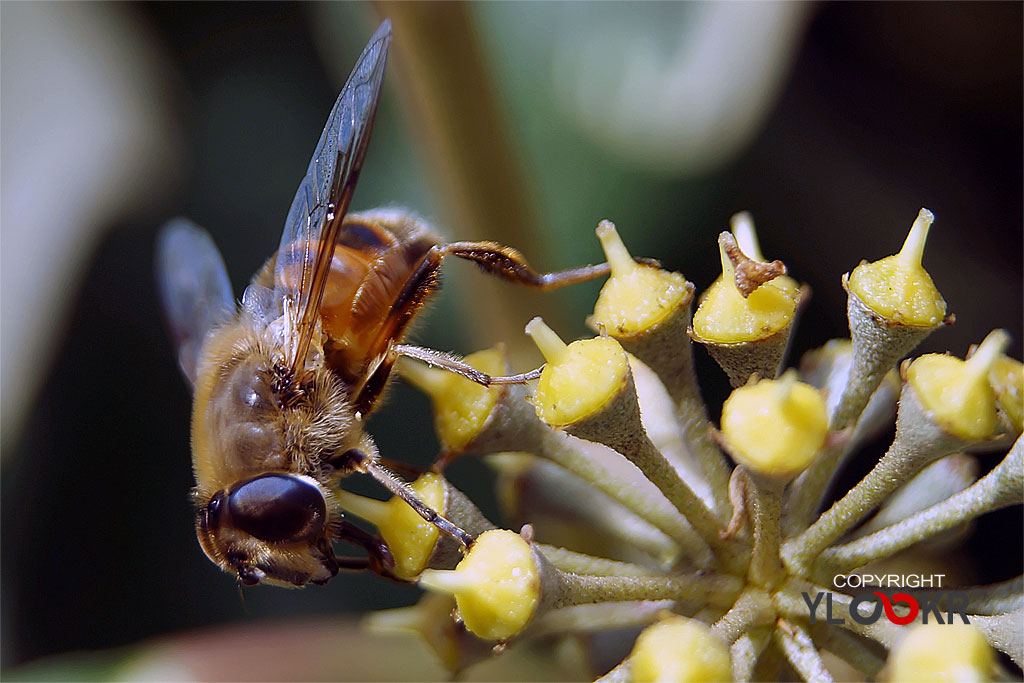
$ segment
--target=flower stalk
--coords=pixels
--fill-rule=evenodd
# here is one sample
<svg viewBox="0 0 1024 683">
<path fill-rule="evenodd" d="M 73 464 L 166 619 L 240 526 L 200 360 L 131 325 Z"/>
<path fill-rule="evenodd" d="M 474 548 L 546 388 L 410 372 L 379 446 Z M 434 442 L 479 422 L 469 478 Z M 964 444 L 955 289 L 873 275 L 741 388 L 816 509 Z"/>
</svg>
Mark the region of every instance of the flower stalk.
<svg viewBox="0 0 1024 683">
<path fill-rule="evenodd" d="M 798 576 L 807 575 L 813 561 L 829 545 L 838 539 L 885 499 L 929 464 L 942 457 L 968 448 L 980 440 L 985 428 L 994 428 L 995 412 L 990 388 L 988 392 L 989 414 L 971 411 L 967 426 L 961 425 L 954 408 L 963 405 L 963 392 L 970 390 L 972 396 L 978 388 L 975 378 L 988 373 L 983 356 L 975 365 L 961 362 L 955 373 L 945 373 L 946 364 L 942 363 L 943 373 L 930 373 L 931 363 L 917 372 L 923 359 L 908 365 L 904 373 L 904 385 L 897 417 L 897 431 L 892 445 L 876 466 L 852 489 L 804 532 L 785 544 L 782 555 L 787 567 Z M 999 334 L 988 338 L 991 350 L 1000 349 L 1006 344 L 1006 336 Z M 994 354 L 985 354 L 991 363 Z M 936 402 L 936 392 L 943 398 Z"/>
<path fill-rule="evenodd" d="M 539 416 L 551 426 L 563 429 L 571 435 L 608 446 L 628 459 L 653 483 L 693 527 L 724 566 L 735 568 L 744 561 L 735 544 L 722 539 L 720 523 L 650 440 L 642 424 L 633 379 L 625 353 L 617 342 L 609 338 L 597 338 L 566 345 L 538 317 L 527 326 L 527 332 L 532 336 L 548 362 L 543 371 L 533 399 Z"/>
<path fill-rule="evenodd" d="M 1024 503 L 1024 446 L 1019 439 L 1004 460 L 986 476 L 961 492 L 899 522 L 851 542 L 827 549 L 820 555 L 815 573 L 818 580 L 826 580 L 830 576 L 847 572 L 897 552 L 984 514 L 1008 506 Z"/>
<path fill-rule="evenodd" d="M 712 492 L 724 491 L 729 477 L 729 468 L 721 452 L 710 436 L 710 424 L 694 370 L 692 343 L 687 331 L 691 323 L 695 286 L 680 275 L 634 261 L 611 221 L 601 221 L 596 232 L 611 268 L 612 275 L 602 289 L 588 323 L 600 333 L 609 335 L 620 343 L 624 349 L 654 370 L 676 405 L 679 426 L 690 453 L 711 485 Z M 728 502 L 720 498 L 715 501 L 718 510 L 723 510 Z"/>
</svg>

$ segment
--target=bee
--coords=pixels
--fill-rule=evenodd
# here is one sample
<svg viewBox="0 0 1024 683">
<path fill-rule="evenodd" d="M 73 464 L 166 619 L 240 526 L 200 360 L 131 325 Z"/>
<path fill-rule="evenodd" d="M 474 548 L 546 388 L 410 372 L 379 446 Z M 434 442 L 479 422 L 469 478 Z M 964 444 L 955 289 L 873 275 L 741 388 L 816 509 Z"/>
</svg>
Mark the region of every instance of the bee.
<svg viewBox="0 0 1024 683">
<path fill-rule="evenodd" d="M 177 347 L 179 364 L 194 389 L 191 428 L 196 534 L 209 559 L 244 585 L 267 584 L 290 587 L 327 583 L 341 569 L 369 569 L 387 577 L 392 557 L 382 540 L 348 521 L 333 494 L 343 478 L 356 473 L 368 474 L 412 506 L 421 516 L 468 547 L 473 538 L 424 503 L 384 465 L 363 423 L 377 404 L 398 356 L 409 356 L 459 374 L 481 384 L 524 383 L 540 372 L 490 378 L 447 353 L 401 343 L 410 323 L 437 286 L 441 262 L 448 254 L 475 262 L 489 273 L 542 290 L 609 274 L 606 264 L 538 275 L 516 250 L 491 242 L 443 242 L 420 217 L 392 208 L 348 214 L 348 208 L 366 152 L 380 95 L 391 36 L 390 22 L 383 22 L 366 46 L 334 105 L 288 214 L 278 250 L 254 276 L 236 306 L 223 260 L 208 233 L 183 218 L 170 221 L 158 237 L 156 263 L 161 300 Z M 332 545 L 339 540 L 363 547 L 366 557 L 336 557 Z"/>
</svg>

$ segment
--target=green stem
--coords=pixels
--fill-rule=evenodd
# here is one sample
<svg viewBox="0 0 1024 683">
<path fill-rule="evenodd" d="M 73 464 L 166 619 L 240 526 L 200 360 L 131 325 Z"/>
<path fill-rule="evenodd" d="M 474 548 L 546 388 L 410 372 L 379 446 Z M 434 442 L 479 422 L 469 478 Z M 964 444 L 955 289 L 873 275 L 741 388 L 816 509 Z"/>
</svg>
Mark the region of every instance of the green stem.
<svg viewBox="0 0 1024 683">
<path fill-rule="evenodd" d="M 943 501 L 892 525 L 849 543 L 825 550 L 819 558 L 815 573 L 815 579 L 827 581 L 829 576 L 847 572 L 881 558 L 886 557 L 937 534 L 955 527 L 987 512 L 1024 502 L 1024 492 L 1020 483 L 1024 480 L 1024 448 L 1019 441 L 997 467 L 973 485 Z"/>
<path fill-rule="evenodd" d="M 775 617 L 775 611 L 770 598 L 766 592 L 755 589 L 747 589 L 740 596 L 727 613 L 715 622 L 712 626 L 712 631 L 726 642 L 732 644 L 755 627 L 771 623 Z"/>
<path fill-rule="evenodd" d="M 1024 668 L 1024 641 L 1021 637 L 1021 623 L 1024 623 L 1024 609 L 1018 609 L 1013 612 L 991 616 L 976 616 L 971 618 L 971 622 L 984 634 L 990 645 L 1009 656 L 1018 667 Z"/>
<path fill-rule="evenodd" d="M 783 574 L 779 553 L 781 539 L 780 522 L 782 511 L 782 498 L 785 482 L 748 472 L 749 484 L 747 488 L 748 504 L 753 528 L 754 546 L 748 572 L 749 579 L 756 585 L 771 589 Z"/>
<path fill-rule="evenodd" d="M 602 442 L 632 461 L 687 520 L 712 550 L 719 562 L 731 571 L 740 571 L 747 560 L 735 542 L 723 540 L 722 535 L 723 528 L 720 522 L 682 478 L 677 471 L 656 448 L 646 433 L 642 429 L 621 431 Z"/>
<path fill-rule="evenodd" d="M 820 647 L 834 653 L 865 676 L 867 680 L 877 680 L 880 672 L 885 664 L 886 659 L 867 645 L 861 637 L 850 632 L 833 626 L 819 623 L 814 630 L 815 641 L 819 643 Z"/>
<path fill-rule="evenodd" d="M 787 659 L 804 681 L 825 682 L 830 682 L 834 680 L 827 669 L 810 636 L 804 628 L 798 624 L 789 622 L 780 623 L 773 633 L 776 642 L 781 648 Z"/>
<path fill-rule="evenodd" d="M 698 575 L 664 577 L 642 576 L 588 576 L 568 573 L 564 573 L 558 578 L 561 585 L 560 593 L 551 606 L 556 607 L 594 603 L 648 600 L 690 600 L 727 607 L 733 604 L 742 588 L 742 582 L 736 577 L 725 575 Z"/>
<path fill-rule="evenodd" d="M 852 489 L 800 535 L 785 543 L 782 549 L 782 558 L 788 569 L 797 576 L 807 576 L 813 562 L 825 548 L 843 535 L 893 492 L 911 479 L 927 465 L 965 445 L 962 441 L 945 433 L 934 423 L 919 402 L 913 389 L 905 385 L 902 394 L 895 439 L 888 451 L 868 474 Z"/>
<path fill-rule="evenodd" d="M 556 609 L 541 616 L 536 623 L 531 625 L 527 636 L 531 638 L 549 634 L 559 635 L 569 632 L 590 632 L 599 630 L 627 628 L 649 624 L 658 619 L 663 611 L 671 609 L 674 603 L 670 601 L 640 601 L 638 602 L 615 602 L 578 605 Z"/>
<path fill-rule="evenodd" d="M 732 674 L 735 681 L 742 683 L 753 680 L 754 670 L 760 657 L 771 640 L 773 629 L 769 628 L 760 628 L 752 631 L 738 638 L 730 649 L 730 657 L 732 661 Z"/>
<path fill-rule="evenodd" d="M 850 612 L 852 597 L 808 582 L 797 580 L 790 580 L 779 590 L 773 594 L 773 601 L 778 613 L 790 619 L 807 619 L 810 613 L 810 609 L 802 593 L 807 593 L 813 603 L 819 593 L 824 594 L 819 604 L 818 618 L 823 618 L 823 606 L 831 595 L 832 614 L 833 618 L 842 619 L 840 627 L 873 640 L 890 649 L 902 638 L 907 628 L 882 619 L 870 624 L 862 624 L 852 619 Z"/>
<path fill-rule="evenodd" d="M 576 552 L 564 548 L 543 544 L 533 544 L 551 564 L 562 571 L 586 575 L 611 576 L 647 576 L 660 575 L 658 571 L 630 563 L 617 561 Z"/>
<path fill-rule="evenodd" d="M 706 553 L 705 545 L 681 515 L 660 496 L 652 496 L 642 489 L 623 482 L 583 451 L 565 434 L 556 432 L 539 422 L 532 423 L 535 439 L 526 436 L 521 447 L 560 466 L 592 485 L 665 534 L 675 542 L 684 553 L 699 557 Z M 530 449 L 531 441 L 536 445 Z"/>
</svg>

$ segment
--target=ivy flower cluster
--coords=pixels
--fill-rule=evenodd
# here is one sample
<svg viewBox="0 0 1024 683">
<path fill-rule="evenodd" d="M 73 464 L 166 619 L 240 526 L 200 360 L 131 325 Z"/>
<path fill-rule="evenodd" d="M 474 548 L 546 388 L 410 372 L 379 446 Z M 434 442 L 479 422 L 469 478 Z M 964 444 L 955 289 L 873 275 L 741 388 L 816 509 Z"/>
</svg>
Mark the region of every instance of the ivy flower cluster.
<svg viewBox="0 0 1024 683">
<path fill-rule="evenodd" d="M 612 271 L 587 321 L 597 336 L 567 344 L 538 317 L 525 328 L 547 362 L 535 385 L 480 386 L 453 374 L 410 361 L 399 368 L 403 377 L 431 397 L 441 452 L 434 469 L 410 484 L 420 498 L 476 539 L 467 550 L 425 522 L 399 499 L 383 502 L 344 492 L 339 500 L 346 510 L 372 523 L 394 555 L 393 574 L 427 589 L 418 605 L 370 615 L 370 628 L 410 628 L 421 635 L 453 675 L 507 648 L 539 640 L 603 635 L 627 653 L 616 666 L 593 672 L 605 681 L 675 681 L 776 679 L 987 680 L 1008 675 L 1006 667 L 1024 664 L 1024 579 L 956 589 L 968 597 L 961 616 L 940 625 L 896 594 L 882 619 L 865 618 L 875 605 L 858 603 L 858 589 L 836 587 L 835 577 L 880 567 L 897 552 L 941 539 L 979 515 L 1024 501 L 1023 365 L 1005 355 L 1009 334 L 995 329 L 962 358 L 934 353 L 900 363 L 920 341 L 954 319 L 921 261 L 933 214 L 922 208 L 898 254 L 855 267 L 840 280 L 848 295 L 849 336 L 807 353 L 796 368 L 782 371 L 784 355 L 809 290 L 761 255 L 750 215 L 739 213 L 718 240 L 723 274 L 699 297 L 683 275 L 632 257 L 610 221 L 596 229 Z M 443 476 L 445 464 L 480 456 L 497 470 L 498 497 L 514 530 L 499 528 Z M 865 477 L 825 510 L 823 497 L 836 473 L 851 455 L 893 422 L 897 425 L 893 443 Z M 711 425 L 694 370 L 694 342 L 704 346 L 728 376 L 733 391 L 722 407 L 720 426 Z M 469 355 L 466 362 L 491 375 L 509 374 L 500 346 Z M 1007 451 L 995 469 L 977 479 L 972 453 Z M 811 608 L 827 604 L 830 619 Z"/>
</svg>

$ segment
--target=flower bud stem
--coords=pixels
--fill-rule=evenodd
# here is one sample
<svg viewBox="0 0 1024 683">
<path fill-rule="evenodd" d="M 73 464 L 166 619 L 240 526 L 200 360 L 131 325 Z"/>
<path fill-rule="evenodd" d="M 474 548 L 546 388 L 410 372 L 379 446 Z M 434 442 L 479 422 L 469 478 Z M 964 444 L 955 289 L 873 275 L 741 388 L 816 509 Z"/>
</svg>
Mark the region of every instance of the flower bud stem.
<svg viewBox="0 0 1024 683">
<path fill-rule="evenodd" d="M 782 567 L 779 557 L 780 540 L 780 522 L 782 511 L 782 496 L 786 482 L 781 480 L 747 471 L 748 483 L 746 487 L 748 507 L 753 526 L 754 546 L 748 571 L 748 575 L 753 584 L 770 589 L 778 581 L 782 574 Z"/>
<path fill-rule="evenodd" d="M 987 512 L 1024 502 L 1024 491 L 1021 486 L 1024 476 L 1024 446 L 1019 439 L 1004 460 L 986 476 L 963 491 L 904 520 L 849 543 L 825 550 L 819 559 L 815 575 L 819 580 L 827 581 L 828 577 L 847 572 L 881 558 L 889 556 L 920 541 L 957 526 Z"/>
<path fill-rule="evenodd" d="M 773 633 L 775 641 L 783 651 L 787 659 L 803 680 L 819 682 L 830 682 L 834 680 L 824 663 L 808 632 L 797 622 L 791 622 L 780 619 L 779 626 Z"/>
<path fill-rule="evenodd" d="M 536 623 L 531 625 L 525 637 L 535 638 L 547 634 L 563 634 L 567 632 L 590 632 L 607 629 L 627 628 L 648 624 L 656 620 L 662 612 L 672 609 L 673 601 L 659 601 L 615 602 L 578 605 L 553 610 L 539 617 Z"/>
<path fill-rule="evenodd" d="M 825 649 L 837 655 L 864 675 L 866 680 L 878 680 L 880 672 L 885 664 L 885 660 L 874 651 L 865 645 L 862 639 L 848 631 L 825 624 L 819 621 L 813 630 L 814 639 L 821 649 Z"/>
<path fill-rule="evenodd" d="M 661 575 L 657 571 L 631 563 L 616 561 L 575 552 L 567 549 L 549 545 L 535 543 L 534 545 L 554 567 L 562 571 L 585 575 L 612 576 L 646 576 Z"/>
<path fill-rule="evenodd" d="M 800 535 L 786 542 L 782 549 L 782 558 L 788 569 L 797 576 L 807 576 L 813 562 L 823 550 L 859 522 L 863 517 L 880 504 L 894 491 L 912 478 L 928 464 L 965 446 L 964 442 L 943 432 L 941 428 L 931 422 L 912 388 L 904 383 L 897 423 L 896 436 L 888 451 L 864 478 Z"/>
<path fill-rule="evenodd" d="M 732 606 L 742 588 L 742 581 L 735 576 L 710 574 L 681 576 L 602 576 L 584 575 L 562 572 L 559 578 L 560 592 L 550 607 L 555 608 L 594 603 L 648 600 L 693 600 L 725 607 Z"/>
<path fill-rule="evenodd" d="M 656 448 L 641 426 L 637 429 L 624 429 L 600 438 L 595 434 L 593 439 L 612 448 L 630 460 L 665 496 L 681 514 L 685 516 L 695 530 L 708 545 L 723 566 L 735 571 L 741 568 L 746 558 L 739 552 L 735 543 L 721 539 L 722 525 L 680 476 L 678 472 Z"/>
<path fill-rule="evenodd" d="M 1024 607 L 1008 613 L 990 616 L 975 616 L 971 618 L 971 623 L 979 629 L 991 646 L 1009 656 L 1018 667 L 1024 668 L 1024 640 L 1020 635 L 1020 625 L 1024 620 Z"/>
<path fill-rule="evenodd" d="M 536 444 L 533 448 L 519 446 L 538 456 L 551 461 L 591 484 L 635 514 L 661 531 L 679 545 L 683 552 L 698 555 L 706 552 L 700 538 L 668 502 L 648 495 L 641 489 L 623 483 L 606 469 L 580 449 L 564 434 L 556 432 L 541 423 L 535 422 Z M 528 444 L 529 438 L 522 440 Z"/>
<path fill-rule="evenodd" d="M 735 641 L 730 649 L 730 657 L 732 661 L 732 672 L 734 681 L 745 682 L 753 680 L 755 667 L 772 638 L 773 628 L 764 627 L 753 630 L 745 634 Z"/>
<path fill-rule="evenodd" d="M 821 599 L 823 604 L 830 599 L 832 606 L 832 617 L 843 620 L 841 627 L 850 631 L 871 639 L 890 649 L 903 637 L 907 627 L 897 625 L 885 619 L 880 619 L 874 623 L 863 624 L 852 618 L 850 608 L 853 598 L 848 595 L 817 585 L 803 581 L 791 579 L 779 590 L 772 594 L 773 601 L 779 614 L 789 619 L 796 620 L 806 619 L 808 615 L 808 606 L 803 594 L 815 596 L 819 593 L 825 594 Z"/>
<path fill-rule="evenodd" d="M 775 611 L 770 598 L 766 592 L 756 589 L 747 588 L 740 596 L 727 613 L 717 620 L 712 626 L 712 631 L 726 642 L 731 644 L 754 627 L 771 623 L 775 618 Z"/>
</svg>

